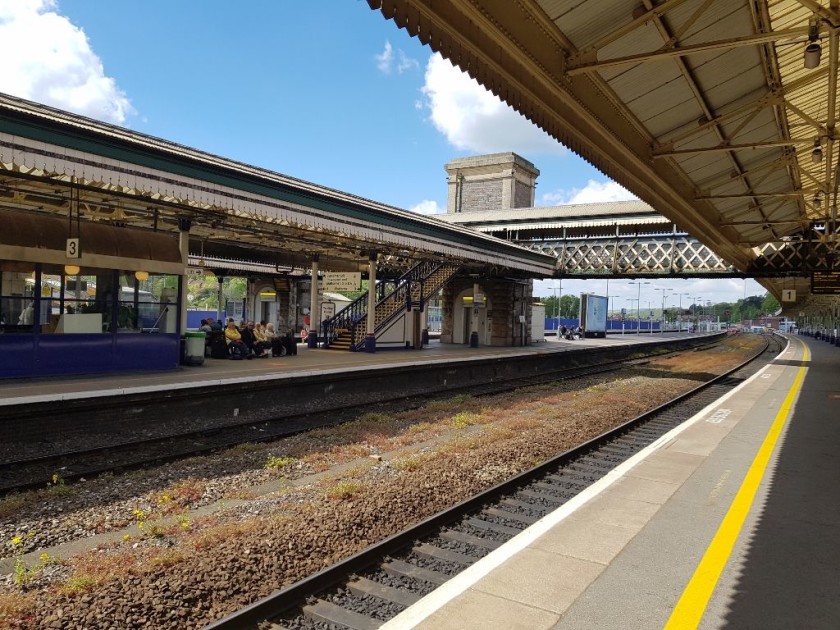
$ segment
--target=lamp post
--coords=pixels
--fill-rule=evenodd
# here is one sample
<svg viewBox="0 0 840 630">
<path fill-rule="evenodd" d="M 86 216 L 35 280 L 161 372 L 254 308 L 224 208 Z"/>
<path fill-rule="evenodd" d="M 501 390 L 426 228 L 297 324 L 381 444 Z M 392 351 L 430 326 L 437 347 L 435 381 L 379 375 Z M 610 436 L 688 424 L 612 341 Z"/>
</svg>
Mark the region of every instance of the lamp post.
<svg viewBox="0 0 840 630">
<path fill-rule="evenodd" d="M 648 285 L 650 282 L 645 281 L 629 282 L 628 284 L 638 286 L 637 295 L 636 302 L 637 300 L 637 334 L 641 333 L 640 332 L 640 293 L 642 284 Z"/>
<path fill-rule="evenodd" d="M 662 291 L 662 299 L 661 322 L 661 333 L 664 334 L 665 322 L 665 299 L 667 288 L 656 288 L 655 290 Z"/>
<path fill-rule="evenodd" d="M 637 317 L 638 319 L 640 317 L 639 312 L 639 299 L 630 297 L 631 298 L 627 298 L 627 299 L 630 304 L 630 311 L 632 314 L 632 302 L 637 302 Z M 637 335 L 639 330 L 640 327 L 639 320 L 637 319 Z"/>
<path fill-rule="evenodd" d="M 699 332 L 700 324 L 700 311 L 697 309 L 702 309 L 702 305 L 700 302 L 701 296 L 695 296 L 691 298 L 695 307 L 695 319 L 697 323 L 696 332 Z"/>
<path fill-rule="evenodd" d="M 681 332 L 682 308 L 681 305 L 681 300 L 683 296 L 689 297 L 689 293 L 680 293 L 679 296 L 679 305 L 678 328 L 678 332 Z"/>
<path fill-rule="evenodd" d="M 607 321 L 608 319 L 608 328 L 612 327 L 610 323 L 611 321 L 612 310 L 611 306 L 612 302 L 611 303 L 612 298 L 617 297 L 619 296 L 611 295 L 607 294 L 608 306 Z"/>
</svg>

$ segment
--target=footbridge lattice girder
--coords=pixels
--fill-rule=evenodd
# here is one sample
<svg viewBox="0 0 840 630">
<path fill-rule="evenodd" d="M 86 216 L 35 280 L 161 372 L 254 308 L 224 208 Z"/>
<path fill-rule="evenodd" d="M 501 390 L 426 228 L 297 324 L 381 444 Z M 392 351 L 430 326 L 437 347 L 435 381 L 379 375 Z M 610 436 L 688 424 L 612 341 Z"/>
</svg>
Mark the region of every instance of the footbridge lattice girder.
<svg viewBox="0 0 840 630">
<path fill-rule="evenodd" d="M 687 235 L 664 235 L 658 236 L 527 241 L 517 241 L 522 245 L 557 258 L 556 274 L 571 277 L 600 276 L 606 274 L 630 277 L 642 275 L 688 277 L 743 277 L 766 278 L 806 275 L 816 271 L 833 271 L 840 260 L 840 254 L 831 239 L 795 240 L 772 241 L 755 248 L 756 256 L 751 265 L 745 272 L 739 271 L 705 245 Z"/>
<path fill-rule="evenodd" d="M 550 240 L 529 243 L 532 248 L 557 258 L 557 273 L 564 276 L 580 276 L 609 274 L 633 276 L 640 275 L 662 275 L 701 276 L 714 275 L 727 276 L 738 275 L 737 271 L 704 245 L 688 236 L 636 237 L 614 239 Z"/>
</svg>

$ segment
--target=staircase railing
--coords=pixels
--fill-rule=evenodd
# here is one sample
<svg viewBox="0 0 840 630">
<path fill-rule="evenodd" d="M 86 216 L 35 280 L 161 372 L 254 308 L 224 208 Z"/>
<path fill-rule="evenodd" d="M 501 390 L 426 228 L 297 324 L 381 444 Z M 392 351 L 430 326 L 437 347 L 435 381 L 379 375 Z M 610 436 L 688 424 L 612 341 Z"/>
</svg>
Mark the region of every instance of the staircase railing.
<svg viewBox="0 0 840 630">
<path fill-rule="evenodd" d="M 426 300 L 444 285 L 460 269 L 456 265 L 427 261 L 421 261 L 397 280 L 396 284 L 377 283 L 377 299 L 374 312 L 375 321 L 374 332 L 381 330 L 401 312 L 422 307 Z M 322 323 L 327 345 L 343 332 L 349 334 L 350 350 L 358 350 L 363 347 L 367 328 L 367 305 L 368 295 L 364 294 L 350 304 L 334 317 Z"/>
</svg>

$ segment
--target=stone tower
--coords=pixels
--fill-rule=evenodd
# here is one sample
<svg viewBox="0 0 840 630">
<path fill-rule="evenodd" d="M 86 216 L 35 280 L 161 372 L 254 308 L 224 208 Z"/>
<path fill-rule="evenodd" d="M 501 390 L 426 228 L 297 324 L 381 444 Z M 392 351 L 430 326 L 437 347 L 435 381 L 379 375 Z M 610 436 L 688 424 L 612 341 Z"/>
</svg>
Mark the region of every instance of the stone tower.
<svg viewBox="0 0 840 630">
<path fill-rule="evenodd" d="M 536 180 L 540 173 L 533 164 L 515 153 L 507 152 L 456 159 L 445 165 L 448 178 L 448 190 L 447 213 L 486 211 L 501 211 L 512 208 L 534 207 Z"/>
</svg>

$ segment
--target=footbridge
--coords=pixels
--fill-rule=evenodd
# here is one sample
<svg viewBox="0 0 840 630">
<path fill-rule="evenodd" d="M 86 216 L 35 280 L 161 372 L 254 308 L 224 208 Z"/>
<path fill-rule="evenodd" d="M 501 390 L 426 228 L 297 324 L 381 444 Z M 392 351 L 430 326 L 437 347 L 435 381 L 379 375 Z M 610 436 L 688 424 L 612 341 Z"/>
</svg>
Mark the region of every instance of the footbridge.
<svg viewBox="0 0 840 630">
<path fill-rule="evenodd" d="M 468 227 L 553 256 L 557 260 L 556 275 L 563 278 L 620 277 L 715 277 L 740 275 L 733 265 L 727 263 L 709 248 L 641 200 L 546 207 L 512 208 L 504 211 L 464 212 L 441 216 L 447 222 Z"/>
</svg>

